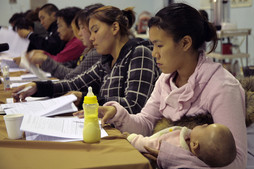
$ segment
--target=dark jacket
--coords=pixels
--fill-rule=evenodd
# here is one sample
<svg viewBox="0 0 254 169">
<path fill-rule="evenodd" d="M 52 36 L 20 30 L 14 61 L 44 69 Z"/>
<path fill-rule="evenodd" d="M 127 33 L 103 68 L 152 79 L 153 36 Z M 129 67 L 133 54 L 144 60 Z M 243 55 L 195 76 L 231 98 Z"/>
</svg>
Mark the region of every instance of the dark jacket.
<svg viewBox="0 0 254 169">
<path fill-rule="evenodd" d="M 45 51 L 53 55 L 55 55 L 61 51 L 64 47 L 66 43 L 66 42 L 61 40 L 58 34 L 57 29 L 57 24 L 55 20 L 50 26 L 47 31 L 48 35 L 46 37 L 40 36 L 41 35 L 35 33 L 31 33 L 28 38 L 30 41 L 29 48 L 28 46 L 28 51 L 35 49 L 40 49 Z"/>
</svg>

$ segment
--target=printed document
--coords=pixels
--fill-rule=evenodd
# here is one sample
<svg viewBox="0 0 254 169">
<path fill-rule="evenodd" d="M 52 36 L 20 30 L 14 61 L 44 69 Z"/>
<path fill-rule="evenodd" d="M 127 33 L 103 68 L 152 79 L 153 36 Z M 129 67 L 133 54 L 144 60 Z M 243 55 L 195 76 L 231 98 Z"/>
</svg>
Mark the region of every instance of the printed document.
<svg viewBox="0 0 254 169">
<path fill-rule="evenodd" d="M 31 114 L 37 116 L 49 116 L 67 113 L 72 112 L 74 112 L 78 110 L 76 106 L 72 103 L 78 99 L 75 95 L 65 95 L 67 96 L 63 96 L 51 99 L 39 101 L 25 102 L 14 103 L 6 104 L 2 104 L 1 106 L 3 110 L 4 110 L 6 114 L 16 114 L 18 113 L 26 115 L 27 114 Z"/>
<path fill-rule="evenodd" d="M 35 65 L 30 63 L 29 63 L 28 59 L 26 57 L 26 53 L 24 53 L 21 55 L 21 59 L 20 66 L 22 68 L 24 68 L 28 70 L 32 73 L 36 75 L 39 79 L 43 80 L 47 80 L 48 79 L 47 76 L 46 72 L 45 72 L 41 69 Z M 33 55 L 33 51 L 29 54 L 32 55 Z"/>
<path fill-rule="evenodd" d="M 83 135 L 84 119 L 80 119 L 76 117 L 56 117 L 52 118 L 48 117 L 42 117 L 30 115 L 25 115 L 22 122 L 21 126 L 21 130 L 28 132 L 36 133 L 37 134 L 49 136 L 53 136 L 52 139 L 57 139 L 53 137 L 57 137 L 62 138 L 68 139 L 67 138 L 76 140 L 78 139 L 83 140 Z M 106 132 L 102 127 L 101 129 L 101 137 L 109 136 Z"/>
</svg>

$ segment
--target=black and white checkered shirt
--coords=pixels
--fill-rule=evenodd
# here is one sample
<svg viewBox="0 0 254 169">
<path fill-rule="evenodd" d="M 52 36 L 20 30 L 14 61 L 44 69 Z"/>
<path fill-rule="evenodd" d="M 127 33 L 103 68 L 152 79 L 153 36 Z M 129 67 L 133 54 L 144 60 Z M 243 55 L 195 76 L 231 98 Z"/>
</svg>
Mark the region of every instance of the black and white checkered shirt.
<svg viewBox="0 0 254 169">
<path fill-rule="evenodd" d="M 156 65 L 155 59 L 152 56 L 151 51 L 148 47 L 144 46 L 144 42 L 136 39 L 131 39 L 125 44 L 121 50 L 118 58 L 116 62 L 111 69 L 112 56 L 108 55 L 103 57 L 94 65 L 89 69 L 76 77 L 69 80 L 62 80 L 58 82 L 53 83 L 49 81 L 47 82 L 36 82 L 37 84 L 38 92 L 35 94 L 38 96 L 52 96 L 61 95 L 69 91 L 82 91 L 85 95 L 88 87 L 92 85 L 93 91 L 97 96 L 100 105 L 101 105 L 108 101 L 116 101 L 126 108 L 129 112 L 134 114 L 139 113 L 142 108 L 145 104 L 149 97 L 154 87 L 156 81 L 160 74 L 160 71 Z"/>
</svg>

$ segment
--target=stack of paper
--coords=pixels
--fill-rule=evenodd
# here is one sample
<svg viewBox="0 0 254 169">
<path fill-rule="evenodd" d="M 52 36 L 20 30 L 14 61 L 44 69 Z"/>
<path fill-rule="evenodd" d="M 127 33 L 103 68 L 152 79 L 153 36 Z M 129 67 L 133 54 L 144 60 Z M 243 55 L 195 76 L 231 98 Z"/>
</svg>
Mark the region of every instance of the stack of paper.
<svg viewBox="0 0 254 169">
<path fill-rule="evenodd" d="M 66 95 L 68 96 L 63 96 L 56 98 L 39 101 L 25 102 L 14 103 L 6 104 L 2 104 L 1 106 L 5 113 L 8 114 L 15 114 L 20 113 L 26 115 L 28 114 L 36 116 L 50 116 L 62 114 L 72 112 L 74 112 L 78 110 L 74 104 L 72 103 L 77 100 L 76 96 L 74 95 Z"/>
<path fill-rule="evenodd" d="M 48 116 L 58 115 L 60 114 L 78 111 L 73 102 L 77 99 L 75 95 L 68 95 L 66 96 L 62 96 L 57 98 L 44 100 L 32 100 L 28 102 L 2 104 L 0 106 L 6 114 L 15 114 L 19 113 L 24 114 L 24 117 L 21 126 L 21 130 L 25 131 L 27 140 L 53 141 L 57 141 L 62 142 L 83 140 L 83 133 L 84 119 L 80 119 L 76 117 L 45 117 Z M 106 131 L 101 127 L 101 137 L 107 136 Z M 45 97 L 40 99 L 46 99 Z"/>
<path fill-rule="evenodd" d="M 21 130 L 26 131 L 26 139 L 29 140 L 53 141 L 65 142 L 70 141 L 74 141 L 83 140 L 83 135 L 84 119 L 80 119 L 76 117 L 62 118 L 56 118 L 58 117 L 52 118 L 35 116 L 27 115 L 28 116 L 24 116 L 23 121 L 21 126 Z M 102 127 L 101 129 L 101 137 L 109 136 L 106 132 Z"/>
</svg>

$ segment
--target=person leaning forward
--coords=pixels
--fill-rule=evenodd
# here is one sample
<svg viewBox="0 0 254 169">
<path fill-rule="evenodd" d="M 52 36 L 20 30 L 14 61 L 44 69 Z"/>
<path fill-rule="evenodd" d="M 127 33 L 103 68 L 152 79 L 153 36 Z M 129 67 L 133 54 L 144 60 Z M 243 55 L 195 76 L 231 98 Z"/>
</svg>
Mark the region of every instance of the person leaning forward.
<svg viewBox="0 0 254 169">
<path fill-rule="evenodd" d="M 56 17 L 55 15 L 58 10 L 58 8 L 53 4 L 48 3 L 42 6 L 39 11 L 39 18 L 42 25 L 47 31 L 47 36 L 45 37 L 40 36 L 40 35 L 35 33 L 30 30 L 26 29 L 18 29 L 17 31 L 20 36 L 20 37 L 29 39 L 30 41 L 29 48 L 28 46 L 28 51 L 30 51 L 34 49 L 40 49 L 45 51 L 53 55 L 55 55 L 61 51 L 64 47 L 66 43 L 65 41 L 61 40 L 58 34 L 57 29 Z"/>
</svg>

